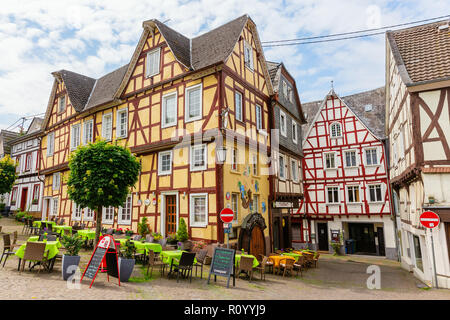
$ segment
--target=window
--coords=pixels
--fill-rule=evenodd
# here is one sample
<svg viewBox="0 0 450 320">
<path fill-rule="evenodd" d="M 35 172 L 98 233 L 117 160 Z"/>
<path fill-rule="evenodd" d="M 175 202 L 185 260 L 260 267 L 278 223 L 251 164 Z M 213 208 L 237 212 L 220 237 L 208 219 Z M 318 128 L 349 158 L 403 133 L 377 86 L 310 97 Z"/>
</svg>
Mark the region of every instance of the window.
<svg viewBox="0 0 450 320">
<path fill-rule="evenodd" d="M 235 114 L 236 120 L 243 121 L 243 110 L 242 99 L 242 95 L 241 93 L 236 91 L 235 94 Z"/>
<path fill-rule="evenodd" d="M 254 176 L 258 176 L 259 172 L 258 167 L 259 167 L 258 160 L 258 155 L 254 154 L 253 157 L 253 174 Z"/>
<path fill-rule="evenodd" d="M 246 41 L 244 41 L 244 52 L 245 66 L 252 70 L 252 72 L 254 67 L 253 62 L 253 51 L 251 45 Z"/>
<path fill-rule="evenodd" d="M 160 73 L 160 48 L 158 48 L 154 50 L 147 53 L 146 70 L 146 77 L 150 77 Z"/>
<path fill-rule="evenodd" d="M 345 163 L 346 167 L 355 167 L 357 166 L 356 161 L 356 151 L 346 151 L 345 153 L 344 151 L 345 157 Z"/>
<path fill-rule="evenodd" d="M 84 220 L 87 221 L 93 221 L 94 214 L 94 210 L 93 210 L 89 208 L 84 208 Z"/>
<path fill-rule="evenodd" d="M 160 152 L 159 155 L 159 160 L 158 174 L 161 175 L 171 174 L 172 170 L 172 151 L 171 150 L 169 151 Z"/>
<path fill-rule="evenodd" d="M 284 156 L 280 155 L 279 158 L 279 176 L 282 180 L 286 179 L 285 164 L 285 160 Z"/>
<path fill-rule="evenodd" d="M 21 164 L 20 159 L 22 158 L 19 156 L 16 157 L 17 166 L 15 171 L 17 172 L 15 173 L 19 173 L 20 172 Z"/>
<path fill-rule="evenodd" d="M 286 81 L 283 80 L 282 82 L 282 86 L 283 94 L 285 99 L 288 99 L 288 86 L 286 82 Z"/>
<path fill-rule="evenodd" d="M 288 87 L 288 98 L 289 102 L 293 103 L 293 89 L 290 87 Z"/>
<path fill-rule="evenodd" d="M 58 215 L 58 197 L 54 197 L 56 198 L 52 198 L 52 209 L 51 214 L 55 216 Z"/>
<path fill-rule="evenodd" d="M 59 98 L 59 112 L 63 112 L 65 110 L 66 104 L 65 99 L 65 95 L 64 95 L 60 97 Z"/>
<path fill-rule="evenodd" d="M 186 89 L 186 95 L 185 93 L 186 99 L 185 114 L 186 116 L 185 121 L 187 122 L 195 120 L 198 120 L 202 118 L 202 84 L 187 88 Z"/>
<path fill-rule="evenodd" d="M 382 202 L 382 191 L 380 183 L 379 185 L 369 185 L 369 201 L 372 202 Z"/>
<path fill-rule="evenodd" d="M 230 151 L 232 152 L 231 163 L 231 170 L 236 171 L 238 171 L 238 150 L 235 148 L 234 148 Z"/>
<path fill-rule="evenodd" d="M 71 139 L 71 150 L 73 150 L 77 148 L 80 144 L 80 124 L 77 124 L 72 126 Z"/>
<path fill-rule="evenodd" d="M 54 132 L 52 132 L 47 135 L 47 156 L 52 156 L 54 152 Z"/>
<path fill-rule="evenodd" d="M 103 213 L 102 222 L 106 224 L 113 224 L 114 222 L 114 207 L 110 206 L 108 207 L 103 207 Z"/>
<path fill-rule="evenodd" d="M 262 117 L 261 110 L 262 110 L 260 105 L 256 104 L 256 110 L 255 108 L 256 116 L 256 124 L 257 130 L 261 130 L 263 128 L 262 123 Z"/>
<path fill-rule="evenodd" d="M 11 196 L 11 205 L 15 205 L 16 204 L 16 200 L 18 191 L 18 189 L 19 188 L 15 187 L 12 189 Z"/>
<path fill-rule="evenodd" d="M 334 169 L 336 168 L 335 157 L 335 153 L 333 152 L 329 153 L 326 153 L 324 154 L 325 158 L 325 169 Z"/>
<path fill-rule="evenodd" d="M 328 204 L 339 203 L 339 187 L 334 187 L 326 187 L 327 195 L 327 202 Z"/>
<path fill-rule="evenodd" d="M 337 137 L 341 137 L 342 133 L 341 132 L 341 124 L 339 123 L 332 123 L 330 127 L 331 137 L 333 138 Z"/>
<path fill-rule="evenodd" d="M 284 112 L 280 110 L 280 130 L 282 135 L 286 137 L 287 133 L 286 132 L 286 116 Z"/>
<path fill-rule="evenodd" d="M 359 186 L 347 186 L 347 190 L 348 200 L 349 203 L 358 203 L 360 202 L 359 191 Z"/>
<path fill-rule="evenodd" d="M 128 110 L 126 109 L 122 109 L 117 111 L 117 120 L 116 129 L 117 127 L 116 136 L 118 138 L 125 138 L 127 137 L 128 123 Z"/>
<path fill-rule="evenodd" d="M 60 172 L 55 172 L 57 173 L 53 173 L 52 180 L 53 178 L 52 185 L 52 190 L 59 190 L 60 186 Z"/>
<path fill-rule="evenodd" d="M 238 223 L 239 203 L 239 194 L 237 193 L 232 193 L 231 198 L 231 204 L 234 215 L 232 223 Z"/>
<path fill-rule="evenodd" d="M 132 203 L 132 197 L 133 196 L 129 195 L 124 203 L 122 207 L 119 207 L 118 218 L 118 223 L 121 224 L 131 224 Z"/>
<path fill-rule="evenodd" d="M 81 220 L 82 211 L 81 207 L 74 202 L 73 201 L 72 210 L 72 220 L 79 221 Z"/>
<path fill-rule="evenodd" d="M 259 196 L 255 194 L 254 196 L 253 194 L 253 199 L 252 212 L 254 213 L 259 212 Z"/>
<path fill-rule="evenodd" d="M 398 158 L 398 151 L 397 149 L 398 145 L 396 139 L 396 137 L 394 137 L 393 148 L 392 147 L 393 151 L 393 163 L 396 164 L 397 164 Z"/>
<path fill-rule="evenodd" d="M 377 165 L 378 163 L 377 149 L 367 149 L 365 150 L 366 156 L 366 164 L 369 165 Z"/>
<path fill-rule="evenodd" d="M 208 222 L 208 194 L 190 194 L 190 227 L 199 227 L 206 226 Z"/>
<path fill-rule="evenodd" d="M 88 143 L 93 141 L 93 120 L 87 120 L 89 121 L 85 121 L 83 125 L 83 144 L 88 144 Z"/>
<path fill-rule="evenodd" d="M 298 134 L 297 123 L 294 121 L 292 121 L 292 138 L 294 143 L 297 143 L 297 132 Z"/>
<path fill-rule="evenodd" d="M 207 166 L 207 156 L 206 152 L 207 152 L 206 144 L 201 144 L 203 145 L 197 145 L 191 146 L 191 163 L 190 170 L 192 171 L 205 170 Z"/>
<path fill-rule="evenodd" d="M 32 158 L 32 154 L 27 154 L 26 157 L 25 171 L 30 171 L 31 169 Z"/>
<path fill-rule="evenodd" d="M 291 165 L 292 179 L 294 182 L 298 182 L 298 164 L 297 160 L 291 159 Z"/>
<path fill-rule="evenodd" d="M 113 118 L 112 113 L 107 113 L 109 114 L 104 114 L 102 120 L 102 137 L 108 141 L 112 140 L 112 124 Z"/>
<path fill-rule="evenodd" d="M 35 184 L 33 188 L 33 193 L 32 204 L 37 204 L 39 199 L 40 194 L 39 193 L 40 189 L 40 185 L 39 184 Z"/>
<path fill-rule="evenodd" d="M 177 119 L 177 93 L 176 91 L 174 92 L 163 96 L 162 101 L 162 128 L 164 128 L 176 125 Z"/>
</svg>

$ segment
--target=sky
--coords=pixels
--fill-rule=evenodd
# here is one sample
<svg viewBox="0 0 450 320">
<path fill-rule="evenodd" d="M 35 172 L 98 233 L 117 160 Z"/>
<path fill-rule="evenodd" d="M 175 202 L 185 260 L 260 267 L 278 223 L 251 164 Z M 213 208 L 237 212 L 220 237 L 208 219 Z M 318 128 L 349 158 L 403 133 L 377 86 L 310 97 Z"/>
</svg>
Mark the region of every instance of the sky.
<svg viewBox="0 0 450 320">
<path fill-rule="evenodd" d="M 386 26 L 426 19 L 450 14 L 450 0 L 434 0 L 431 5 L 429 0 L 384 1 L 348 0 L 344 1 L 322 0 L 265 1 L 251 0 L 162 0 L 112 0 L 104 1 L 82 0 L 44 0 L 38 1 L 17 0 L 1 2 L 0 16 L 0 129 L 5 129 L 22 117 L 45 113 L 53 82 L 51 72 L 65 69 L 97 78 L 129 62 L 142 32 L 142 21 L 156 18 L 189 38 L 197 36 L 247 13 L 256 24 L 261 41 L 279 40 L 332 34 Z M 385 35 L 371 37 L 333 42 L 269 48 L 264 48 L 265 58 L 270 61 L 282 61 L 296 81 L 301 102 L 321 100 L 330 89 L 332 79 L 335 91 L 342 96 L 385 86 Z"/>
</svg>

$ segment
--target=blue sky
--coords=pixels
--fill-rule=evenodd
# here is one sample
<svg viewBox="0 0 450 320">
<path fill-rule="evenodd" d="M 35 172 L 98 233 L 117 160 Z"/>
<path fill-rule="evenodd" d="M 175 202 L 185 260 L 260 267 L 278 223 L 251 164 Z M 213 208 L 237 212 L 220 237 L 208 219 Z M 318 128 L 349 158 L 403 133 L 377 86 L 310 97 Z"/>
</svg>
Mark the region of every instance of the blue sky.
<svg viewBox="0 0 450 320">
<path fill-rule="evenodd" d="M 154 18 L 167 22 L 170 27 L 189 37 L 194 37 L 246 13 L 256 22 L 261 41 L 277 40 L 322 35 L 359 30 L 402 23 L 450 14 L 450 2 L 446 0 L 436 0 L 432 2 L 424 0 L 398 1 L 357 1 L 299 0 L 288 1 L 226 0 L 166 0 L 162 1 L 126 0 L 94 1 L 90 0 L 40 1 L 17 0 L 2 3 L 0 14 L 0 93 L 0 129 L 5 129 L 21 117 L 45 112 L 51 89 L 53 78 L 50 73 L 63 68 L 92 77 L 97 78 L 129 62 L 142 30 L 142 21 Z M 301 101 L 306 102 L 322 99 L 329 89 L 331 79 L 338 94 L 345 95 L 384 86 L 385 68 L 385 40 L 384 35 L 369 38 L 264 49 L 266 60 L 282 61 L 296 79 Z"/>
</svg>

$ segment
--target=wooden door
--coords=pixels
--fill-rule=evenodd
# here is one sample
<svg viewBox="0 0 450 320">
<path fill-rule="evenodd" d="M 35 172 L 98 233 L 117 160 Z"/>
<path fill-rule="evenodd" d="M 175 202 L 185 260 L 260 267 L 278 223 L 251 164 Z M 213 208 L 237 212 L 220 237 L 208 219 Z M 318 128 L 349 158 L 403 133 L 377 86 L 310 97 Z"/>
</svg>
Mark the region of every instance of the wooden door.
<svg viewBox="0 0 450 320">
<path fill-rule="evenodd" d="M 263 232 L 259 226 L 255 225 L 252 230 L 251 234 L 250 245 L 250 252 L 248 252 L 258 258 L 259 254 L 265 255 L 265 247 L 264 236 Z"/>
<path fill-rule="evenodd" d="M 319 223 L 317 224 L 318 230 L 318 238 L 319 250 L 325 251 L 329 251 L 328 236 L 327 223 Z"/>
<path fill-rule="evenodd" d="M 26 205 L 28 192 L 28 188 L 24 188 L 22 189 L 21 200 L 20 207 L 21 211 L 24 211 L 26 209 Z"/>
<path fill-rule="evenodd" d="M 373 224 L 355 223 L 349 223 L 349 233 L 350 239 L 355 239 L 355 253 L 370 254 L 375 254 L 376 252 L 375 240 L 374 229 Z"/>
<path fill-rule="evenodd" d="M 168 235 L 176 232 L 176 225 L 177 221 L 176 220 L 176 195 L 166 195 L 165 198 L 165 235 L 168 236 Z"/>
</svg>

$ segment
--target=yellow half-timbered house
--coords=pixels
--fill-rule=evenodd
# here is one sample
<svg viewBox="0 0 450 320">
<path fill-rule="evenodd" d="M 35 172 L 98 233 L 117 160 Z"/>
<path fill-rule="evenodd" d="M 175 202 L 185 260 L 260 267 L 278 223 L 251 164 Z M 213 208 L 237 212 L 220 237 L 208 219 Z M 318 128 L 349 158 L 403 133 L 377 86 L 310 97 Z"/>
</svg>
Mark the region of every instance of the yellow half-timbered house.
<svg viewBox="0 0 450 320">
<path fill-rule="evenodd" d="M 270 141 L 269 122 L 269 104 L 272 88 L 263 52 L 255 24 L 245 15 L 191 40 L 157 20 L 144 21 L 142 35 L 128 64 L 98 79 L 63 70 L 52 73 L 55 78 L 44 121 L 40 157 L 40 173 L 45 175 L 44 208 L 49 214 L 64 217 L 71 225 L 74 221 L 93 222 L 95 213 L 88 209 L 80 208 L 68 198 L 66 182 L 70 152 L 80 146 L 100 138 L 126 146 L 141 159 L 142 169 L 138 181 L 123 206 L 118 208 L 103 208 L 103 226 L 137 230 L 137 225 L 143 216 L 148 217 L 152 231 L 159 232 L 164 236 L 176 232 L 181 217 L 186 220 L 190 239 L 224 243 L 224 229 L 219 217 L 221 208 L 230 207 L 235 213 L 230 242 L 239 242 L 239 247 L 254 253 L 264 253 L 269 248 L 268 215 Z"/>
</svg>

